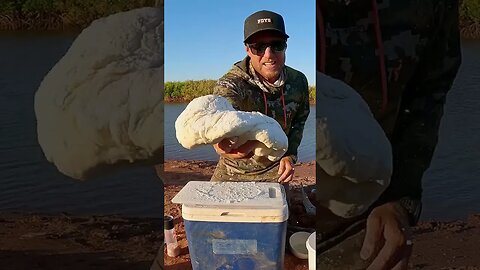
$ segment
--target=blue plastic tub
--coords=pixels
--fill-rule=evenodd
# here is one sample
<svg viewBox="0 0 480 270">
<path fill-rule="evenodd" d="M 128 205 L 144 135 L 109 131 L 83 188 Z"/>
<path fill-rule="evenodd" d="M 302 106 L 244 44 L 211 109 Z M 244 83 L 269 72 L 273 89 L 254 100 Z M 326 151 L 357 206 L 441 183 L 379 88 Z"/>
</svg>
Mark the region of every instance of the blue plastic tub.
<svg viewBox="0 0 480 270">
<path fill-rule="evenodd" d="M 286 222 L 276 223 L 209 222 L 185 220 L 185 227 L 190 255 L 192 264 L 194 270 L 245 270 L 264 269 L 279 270 L 283 269 L 284 261 L 284 256 L 286 228 Z"/>
<path fill-rule="evenodd" d="M 189 182 L 172 201 L 176 203 L 183 202 L 182 211 L 192 266 L 194 270 L 282 270 L 284 266 L 284 255 L 285 251 L 288 210 L 283 187 L 277 183 L 242 183 Z M 222 197 L 225 192 L 232 195 L 232 197 Z"/>
</svg>

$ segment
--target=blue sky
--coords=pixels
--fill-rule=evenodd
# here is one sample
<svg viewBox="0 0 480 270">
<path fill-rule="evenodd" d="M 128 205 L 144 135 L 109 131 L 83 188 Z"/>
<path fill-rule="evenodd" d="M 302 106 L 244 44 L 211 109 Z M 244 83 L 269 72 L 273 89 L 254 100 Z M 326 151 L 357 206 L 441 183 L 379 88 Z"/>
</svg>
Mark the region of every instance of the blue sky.
<svg viewBox="0 0 480 270">
<path fill-rule="evenodd" d="M 286 31 L 289 36 L 286 57 L 286 64 L 304 73 L 307 77 L 309 85 L 315 85 L 315 1 L 267 0 L 165 0 L 165 81 L 175 81 L 209 79 L 217 79 L 229 70 L 233 63 L 244 58 L 246 54 L 243 43 L 243 26 L 245 18 L 256 11 L 265 9 L 273 11 L 282 15 L 285 21 Z"/>
</svg>

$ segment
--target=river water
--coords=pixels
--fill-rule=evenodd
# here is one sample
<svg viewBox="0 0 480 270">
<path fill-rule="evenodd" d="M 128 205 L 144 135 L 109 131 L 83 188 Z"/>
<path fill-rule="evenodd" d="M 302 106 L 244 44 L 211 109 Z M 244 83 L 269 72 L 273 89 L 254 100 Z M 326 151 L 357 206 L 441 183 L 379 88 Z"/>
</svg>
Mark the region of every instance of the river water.
<svg viewBox="0 0 480 270">
<path fill-rule="evenodd" d="M 37 33 L 31 34 L 20 33 L 10 34 L 0 33 L 0 211 L 67 212 L 79 214 L 120 214 L 134 216 L 160 216 L 163 211 L 163 191 L 161 184 L 152 168 L 129 169 L 101 178 L 90 181 L 80 182 L 66 177 L 59 173 L 53 165 L 46 161 L 36 139 L 36 127 L 33 106 L 34 94 L 42 79 L 54 64 L 62 57 L 73 41 L 74 35 Z M 439 144 L 436 150 L 432 165 L 424 177 L 424 205 L 423 219 L 451 219 L 462 218 L 471 213 L 480 213 L 480 153 L 477 148 L 480 144 L 480 50 L 480 42 L 469 42 L 463 41 L 463 62 L 457 78 L 447 100 L 445 115 L 442 121 Z M 166 159 L 197 159 L 214 160 L 216 156 L 211 147 L 205 147 L 197 152 L 182 150 L 175 139 L 172 127 L 176 117 L 186 105 L 182 104 L 166 104 L 165 109 L 165 123 L 166 127 L 165 142 Z M 304 161 L 314 160 L 314 140 L 313 123 L 307 122 L 304 140 L 299 150 L 299 158 Z M 309 121 L 315 118 L 313 109 Z"/>
<path fill-rule="evenodd" d="M 451 219 L 464 217 L 469 214 L 480 212 L 480 153 L 479 149 L 480 141 L 480 41 L 463 41 L 462 48 L 462 65 L 447 98 L 444 117 L 441 124 L 438 144 L 430 168 L 426 173 L 423 180 L 424 194 L 424 204 L 423 218 L 446 218 Z"/>
<path fill-rule="evenodd" d="M 36 123 L 34 111 L 34 95 L 41 81 L 51 68 L 64 54 L 71 44 L 74 37 L 68 34 L 24 33 L 0 34 L 0 211 L 25 211 L 54 213 L 65 212 L 80 214 L 121 214 L 131 216 L 143 216 L 158 217 L 163 215 L 163 188 L 153 168 L 142 168 L 130 169 L 101 178 L 84 182 L 71 179 L 59 173 L 53 165 L 46 160 L 36 138 Z"/>
</svg>

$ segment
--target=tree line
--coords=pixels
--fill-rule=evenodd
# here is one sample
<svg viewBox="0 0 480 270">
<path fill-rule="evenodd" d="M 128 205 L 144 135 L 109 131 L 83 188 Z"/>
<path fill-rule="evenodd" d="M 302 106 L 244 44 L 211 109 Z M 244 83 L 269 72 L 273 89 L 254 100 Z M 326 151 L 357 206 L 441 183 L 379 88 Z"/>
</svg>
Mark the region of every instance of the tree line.
<svg viewBox="0 0 480 270">
<path fill-rule="evenodd" d="M 463 37 L 470 38 L 480 39 L 480 0 L 459 0 L 461 1 L 459 10 L 460 28 L 461 33 Z"/>
<path fill-rule="evenodd" d="M 61 0 L 0 0 L 0 29 L 7 30 L 18 30 L 22 29 L 31 30 L 78 30 L 87 27 L 93 20 L 116 13 L 146 6 L 155 6 L 158 0 Z"/>
<path fill-rule="evenodd" d="M 119 12 L 141 7 L 150 6 L 158 6 L 163 7 L 164 0 L 0 0 L 0 30 L 36 29 L 47 30 L 78 29 L 82 29 L 88 26 L 93 20 Z M 460 28 L 462 36 L 470 38 L 480 38 L 480 0 L 460 0 Z"/>
<path fill-rule="evenodd" d="M 216 80 L 189 80 L 185 81 L 166 82 L 164 88 L 164 98 L 166 102 L 188 102 L 197 97 L 207 95 L 213 93 L 214 86 L 216 85 Z M 309 86 L 309 98 L 311 103 L 314 103 L 315 99 L 315 86 Z"/>
</svg>

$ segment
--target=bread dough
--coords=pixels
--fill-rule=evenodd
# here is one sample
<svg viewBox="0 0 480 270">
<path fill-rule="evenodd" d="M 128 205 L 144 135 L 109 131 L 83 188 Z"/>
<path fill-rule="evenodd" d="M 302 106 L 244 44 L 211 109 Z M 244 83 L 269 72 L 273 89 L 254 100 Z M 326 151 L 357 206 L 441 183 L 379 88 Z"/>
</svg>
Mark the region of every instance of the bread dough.
<svg viewBox="0 0 480 270">
<path fill-rule="evenodd" d="M 135 164 L 153 164 L 161 162 L 163 155 L 163 10 L 156 8 L 142 8 L 119 13 L 95 21 L 81 32 L 62 59 L 53 67 L 43 80 L 35 96 L 35 111 L 37 122 L 38 141 L 47 159 L 56 165 L 59 171 L 73 178 L 84 179 L 94 176 L 105 170 Z"/>
<path fill-rule="evenodd" d="M 201 145 L 218 143 L 225 138 L 233 138 L 237 140 L 235 145 L 239 146 L 249 140 L 256 140 L 261 142 L 254 150 L 254 155 L 267 157 L 270 161 L 275 161 L 281 158 L 286 152 L 288 148 L 288 138 L 277 121 L 259 112 L 247 112 L 235 110 L 225 97 L 214 95 L 206 95 L 195 99 L 191 101 L 177 119 L 175 123 L 176 135 L 177 139 L 182 146 L 188 149 Z"/>
<path fill-rule="evenodd" d="M 317 135 L 316 156 L 319 167 L 317 171 L 317 181 L 320 203 L 339 216 L 347 218 L 353 217 L 363 213 L 374 203 L 388 186 L 393 169 L 392 152 L 390 143 L 382 128 L 373 116 L 367 104 L 357 92 L 345 83 L 318 72 L 317 79 L 316 128 Z"/>
</svg>

